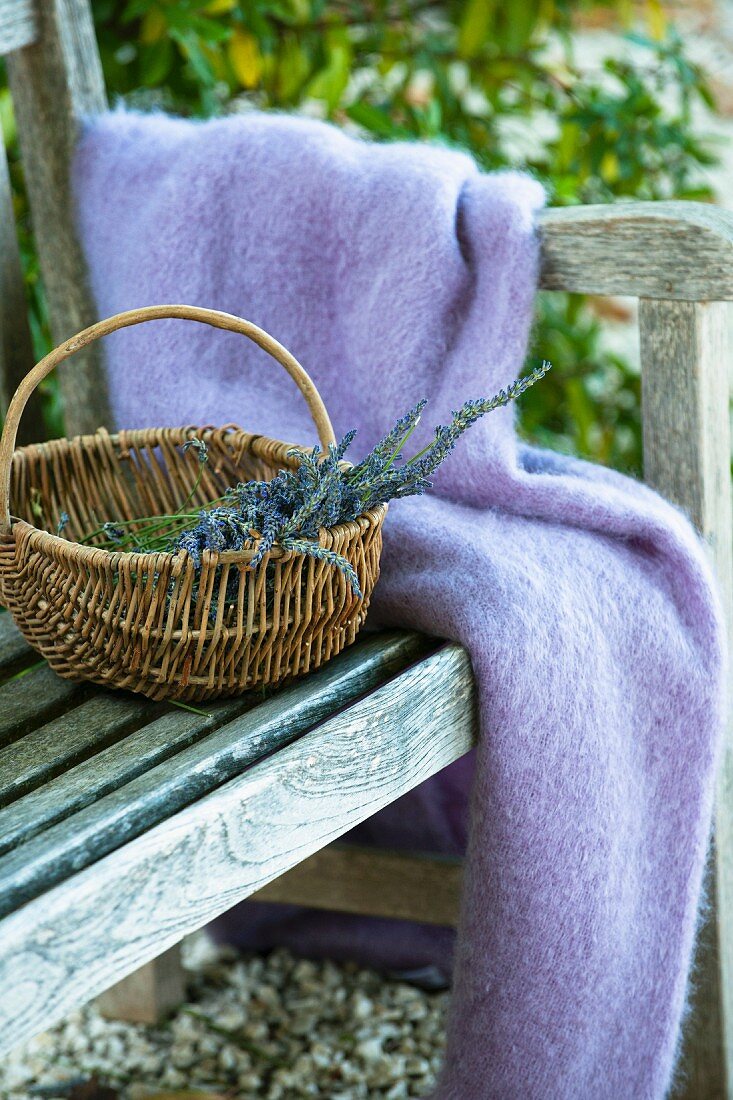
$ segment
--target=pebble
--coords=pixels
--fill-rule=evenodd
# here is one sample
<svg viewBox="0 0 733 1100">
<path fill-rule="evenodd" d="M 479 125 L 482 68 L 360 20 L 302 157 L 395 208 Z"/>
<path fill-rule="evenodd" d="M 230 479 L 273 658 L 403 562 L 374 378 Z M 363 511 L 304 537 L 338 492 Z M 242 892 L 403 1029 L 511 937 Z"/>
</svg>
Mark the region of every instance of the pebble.
<svg viewBox="0 0 733 1100">
<path fill-rule="evenodd" d="M 187 1079 L 186 1075 L 177 1070 L 172 1068 L 167 1068 L 160 1079 L 160 1083 L 168 1089 L 182 1089 L 187 1083 Z"/>
<path fill-rule="evenodd" d="M 230 950 L 215 949 L 201 932 L 185 944 L 185 958 L 189 971 L 189 1001 L 161 1026 L 149 1027 L 105 1020 L 92 1004 L 10 1054 L 0 1065 L 0 1100 L 32 1100 L 34 1086 L 51 1086 L 73 1078 L 94 1076 L 119 1092 L 120 1100 L 133 1100 L 159 1092 L 197 1090 L 249 1100 L 403 1100 L 426 1095 L 434 1085 L 442 1057 L 447 994 L 428 992 L 352 964 L 298 960 L 282 949 L 265 956 L 238 957 Z"/>
<path fill-rule="evenodd" d="M 218 1026 L 232 1032 L 242 1028 L 246 1022 L 246 1014 L 244 1010 L 238 1007 L 234 1007 L 225 1010 L 218 1015 L 217 1022 Z"/>
<path fill-rule="evenodd" d="M 380 1036 L 373 1036 L 359 1043 L 355 1049 L 356 1054 L 365 1062 L 373 1062 L 381 1058 L 383 1053 L 382 1040 Z"/>
<path fill-rule="evenodd" d="M 357 991 L 351 999 L 351 1011 L 355 1019 L 362 1020 L 369 1019 L 374 1013 L 374 1004 L 372 1000 L 364 995 L 362 991 Z"/>
<path fill-rule="evenodd" d="M 195 1046 L 191 1044 L 174 1043 L 170 1051 L 170 1061 L 175 1069 L 180 1070 L 185 1070 L 193 1067 L 198 1059 L 198 1053 Z"/>
</svg>

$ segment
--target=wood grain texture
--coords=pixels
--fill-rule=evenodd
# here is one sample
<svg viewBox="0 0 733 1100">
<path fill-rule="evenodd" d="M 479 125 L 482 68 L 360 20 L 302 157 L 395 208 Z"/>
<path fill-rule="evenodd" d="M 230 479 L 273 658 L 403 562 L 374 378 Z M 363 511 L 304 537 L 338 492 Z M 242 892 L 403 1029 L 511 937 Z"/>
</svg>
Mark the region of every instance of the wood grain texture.
<svg viewBox="0 0 733 1100">
<path fill-rule="evenodd" d="M 468 657 L 460 647 L 449 645 L 414 665 L 255 766 L 7 917 L 0 927 L 0 1049 L 2 1053 L 103 990 L 386 805 L 469 750 L 475 742 L 477 728 L 473 679 Z"/>
<path fill-rule="evenodd" d="M 38 27 L 36 15 L 37 0 L 0 0 L 0 56 L 4 56 L 11 52 L 22 48 L 30 44 L 36 39 L 38 32 Z"/>
<path fill-rule="evenodd" d="M 0 678 L 6 677 L 25 665 L 37 659 L 36 655 L 25 640 L 13 621 L 11 616 L 6 613 L 0 613 Z"/>
<path fill-rule="evenodd" d="M 733 299 L 733 218 L 729 213 L 693 203 L 657 203 L 549 210 L 539 216 L 542 253 L 542 284 L 544 288 L 599 294 L 642 295 L 642 346 L 644 358 L 645 445 L 649 480 L 688 509 L 707 536 L 730 598 L 730 504 L 725 504 L 727 425 L 722 424 L 725 404 L 711 381 L 721 376 L 709 349 L 721 341 L 721 310 L 704 304 L 706 299 Z M 10 59 L 10 73 L 44 274 L 48 288 L 55 334 L 59 341 L 94 319 L 80 252 L 74 235 L 67 173 L 80 115 L 103 109 L 105 98 L 87 3 L 82 0 L 47 0 L 41 7 L 41 42 Z M 70 431 L 90 430 L 109 419 L 97 357 L 91 357 L 62 380 Z M 707 970 L 709 1016 L 699 1015 L 699 1047 L 691 1080 L 697 1096 L 723 1095 L 720 1068 L 720 990 L 714 968 Z M 733 830 L 726 807 L 733 806 L 730 752 L 723 773 L 718 821 L 719 909 L 726 928 L 731 928 L 733 878 L 726 869 L 731 860 Z M 162 749 L 162 727 L 156 729 L 147 745 L 151 763 Z M 723 961 L 729 1003 L 733 989 L 730 951 L 724 944 Z M 130 774 L 120 756 L 114 757 L 111 774 L 126 783 Z M 13 721 L 32 723 L 24 703 L 15 699 Z M 137 961 L 158 951 L 158 939 L 135 951 Z M 185 791 L 184 775 L 172 769 L 175 791 Z M 150 834 L 127 843 L 121 852 L 147 840 Z M 67 950 L 72 951 L 73 932 L 66 924 Z M 103 820 L 86 821 L 93 836 Z M 668 387 L 670 352 L 675 386 Z M 90 854 L 83 838 L 75 854 Z M 691 432 L 681 417 L 691 410 Z M 63 884 L 50 891 L 49 898 L 65 888 Z M 47 1023 L 37 1015 L 37 1027 Z"/>
<path fill-rule="evenodd" d="M 669 1100 L 726 1100 L 730 1095 L 727 1083 L 725 1044 L 726 1040 L 723 1013 L 723 993 L 721 969 L 721 947 L 716 900 L 716 882 L 715 851 L 713 844 L 708 861 L 708 893 L 709 907 L 698 931 L 689 997 L 689 1011 L 683 1026 L 677 1078 L 669 1094 Z"/>
<path fill-rule="evenodd" d="M 733 299 L 733 213 L 701 203 L 675 201 L 671 202 L 635 202 L 547 209 L 538 215 L 541 244 L 541 286 L 546 289 L 605 295 L 625 295 L 659 299 L 712 300 Z"/>
<path fill-rule="evenodd" d="M 0 861 L 0 915 L 4 916 L 23 903 L 155 825 L 292 740 L 365 691 L 370 690 L 434 644 L 416 635 L 394 634 L 384 639 L 379 636 L 333 660 L 318 673 L 294 683 L 253 708 L 243 705 L 244 714 L 152 767 L 150 757 L 153 746 L 180 738 L 189 717 L 178 712 L 164 715 L 148 725 L 134 740 L 136 763 L 140 740 L 147 738 L 148 766 L 134 778 L 10 851 Z M 129 745 L 123 742 L 117 750 L 96 757 L 97 774 L 92 791 L 110 785 L 110 769 L 119 780 L 120 757 L 129 754 Z M 24 802 L 33 816 L 40 791 Z M 68 790 L 68 782 L 62 779 L 56 785 Z M 18 823 L 11 806 L 7 812 Z"/>
<path fill-rule="evenodd" d="M 96 1000 L 97 1007 L 105 1017 L 134 1023 L 152 1025 L 159 1025 L 170 1012 L 184 1000 L 186 984 L 185 972 L 182 964 L 180 944 L 176 944 L 105 992 Z"/>
<path fill-rule="evenodd" d="M 705 303 L 641 300 L 639 317 L 642 370 L 642 407 L 645 480 L 669 499 L 682 506 L 708 542 L 721 583 L 726 590 L 731 570 L 730 439 L 727 400 L 729 386 L 728 329 L 732 306 L 719 302 Z"/>
<path fill-rule="evenodd" d="M 718 580 L 729 630 L 733 624 L 733 553 L 730 462 L 731 448 L 728 407 L 731 309 L 727 302 L 640 301 L 640 312 L 645 480 L 686 511 L 707 541 Z M 686 1081 L 680 1094 L 699 1100 L 728 1095 L 726 1081 L 733 1081 L 733 731 L 729 728 L 722 761 L 717 798 L 715 875 L 711 891 L 713 914 L 701 940 L 692 1012 L 688 1020 L 684 1064 Z"/>
<path fill-rule="evenodd" d="M 285 903 L 379 917 L 400 919 L 445 926 L 457 925 L 462 879 L 462 860 L 415 855 L 342 845 L 329 845 L 271 882 L 251 898 L 256 901 Z"/>
<path fill-rule="evenodd" d="M 29 793 L 46 784 L 45 791 L 56 776 L 66 778 L 62 775 L 88 757 L 98 753 L 142 722 L 146 713 L 154 708 L 147 708 L 131 694 L 100 692 L 93 697 L 36 729 L 4 749 L 0 749 L 0 809 Z M 0 813 L 0 851 L 6 842 Z M 0 707 L 3 697 L 0 692 Z"/>
<path fill-rule="evenodd" d="M 57 344 L 96 320 L 79 243 L 76 236 L 70 178 L 70 167 L 81 119 L 105 109 L 106 97 L 90 7 L 87 0 L 45 0 L 38 4 L 38 37 L 34 44 L 9 56 L 7 64 L 34 230 L 49 307 L 52 331 Z M 60 379 L 68 434 L 92 430 L 109 422 L 109 408 L 102 379 L 100 351 L 89 347 Z"/>
<path fill-rule="evenodd" d="M 213 731 L 260 704 L 261 697 L 257 695 L 210 704 L 210 716 L 204 717 L 172 708 L 119 741 L 98 752 L 0 811 L 0 855 L 4 855 L 45 830 L 116 791 L 184 749 L 210 735 Z M 335 659 L 340 693 L 348 692 L 350 684 L 360 690 L 367 690 L 398 671 L 407 664 L 430 651 L 430 644 L 413 634 L 386 632 L 374 637 L 367 637 L 345 655 Z M 94 820 L 101 822 L 110 809 L 109 802 Z M 154 789 L 146 794 L 151 808 L 156 806 Z M 75 824 L 90 827 L 90 818 L 81 818 Z M 169 805 L 161 794 L 157 812 Z M 149 714 L 149 706 L 137 700 L 137 706 Z M 315 691 L 320 680 L 315 676 L 310 684 Z M 130 695 L 110 696 L 134 702 Z M 89 706 L 99 697 L 95 693 Z M 163 774 L 170 782 L 170 772 Z M 124 798 L 132 793 L 126 789 Z"/>
<path fill-rule="evenodd" d="M 0 855 L 4 855 L 19 845 L 113 792 L 211 732 L 223 723 L 252 708 L 259 701 L 241 698 L 212 706 L 210 716 L 199 716 L 171 708 L 158 718 L 151 718 L 151 707 L 128 694 L 113 695 L 99 692 L 86 703 L 37 731 L 45 739 L 49 728 L 63 727 L 63 721 L 81 713 L 85 731 L 79 738 L 73 730 L 67 747 L 65 735 L 58 741 L 57 756 L 66 757 L 70 751 L 85 751 L 94 738 L 94 720 L 99 700 L 115 700 L 122 709 L 115 708 L 116 719 L 126 724 L 125 710 L 129 707 L 129 719 L 139 725 L 147 714 L 146 724 L 111 744 L 106 723 L 99 726 L 99 741 L 92 755 L 57 775 L 0 810 Z M 36 734 L 30 734 L 11 747 L 22 758 L 29 755 L 25 750 L 26 744 L 34 740 Z M 13 767 L 4 772 L 0 755 L 0 779 L 6 783 L 13 777 Z M 49 774 L 54 765 L 49 754 Z M 13 752 L 8 752 L 8 760 L 13 761 Z M 153 715 L 161 708 L 152 707 Z"/>
<path fill-rule="evenodd" d="M 9 402 L 17 386 L 33 365 L 34 358 L 20 257 L 15 227 L 15 217 L 7 163 L 3 149 L 0 153 L 0 402 L 2 415 L 7 412 Z M 24 443 L 45 437 L 39 394 L 34 394 L 32 402 L 28 406 L 19 434 L 19 442 Z M 0 34 L 2 29 L 0 9 Z"/>
<path fill-rule="evenodd" d="M 3 686 L 0 698 L 0 748 L 13 743 L 45 722 L 59 715 L 89 694 L 89 686 L 60 679 L 48 666 L 39 664 L 21 676 L 11 680 Z"/>
</svg>

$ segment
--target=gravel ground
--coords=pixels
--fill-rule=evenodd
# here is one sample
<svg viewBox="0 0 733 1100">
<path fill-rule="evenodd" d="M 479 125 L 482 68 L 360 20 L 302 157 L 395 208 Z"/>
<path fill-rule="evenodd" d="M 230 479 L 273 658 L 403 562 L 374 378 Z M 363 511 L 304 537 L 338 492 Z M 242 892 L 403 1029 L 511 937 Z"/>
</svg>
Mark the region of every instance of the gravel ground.
<svg viewBox="0 0 733 1100">
<path fill-rule="evenodd" d="M 424 1095 L 433 1083 L 442 1053 L 446 993 L 429 993 L 356 966 L 300 961 L 281 949 L 266 957 L 242 957 L 213 949 L 201 936 L 188 945 L 186 963 L 190 974 L 189 999 L 165 1025 L 155 1028 L 104 1020 L 91 1005 L 20 1048 L 0 1065 L 0 1095 L 5 1100 L 49 1100 L 56 1097 L 101 1099 L 104 1093 L 83 1087 L 91 1077 L 112 1089 L 106 1100 L 143 1100 L 180 1091 L 201 1090 L 210 1097 L 276 1100 L 316 1097 L 331 1100 L 396 1100 Z"/>
</svg>

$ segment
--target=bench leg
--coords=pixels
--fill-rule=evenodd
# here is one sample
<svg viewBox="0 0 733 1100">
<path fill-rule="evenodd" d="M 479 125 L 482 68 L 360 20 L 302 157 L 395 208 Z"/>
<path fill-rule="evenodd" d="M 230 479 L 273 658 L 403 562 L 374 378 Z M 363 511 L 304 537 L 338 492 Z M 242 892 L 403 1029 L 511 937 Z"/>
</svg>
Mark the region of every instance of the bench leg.
<svg viewBox="0 0 733 1100">
<path fill-rule="evenodd" d="M 719 583 L 729 634 L 733 638 L 733 573 L 729 413 L 729 370 L 733 324 L 733 304 L 726 302 L 641 300 L 640 305 L 645 477 L 649 483 L 685 509 L 707 541 Z M 694 1100 L 731 1100 L 733 1096 L 733 796 L 733 726 L 729 725 L 723 751 L 718 787 L 715 826 L 715 852 L 709 889 L 711 910 L 699 944 L 690 1017 L 687 1022 L 683 1064 L 687 1079 L 673 1095 Z"/>
<path fill-rule="evenodd" d="M 181 961 L 180 944 L 177 944 L 112 987 L 97 999 L 97 1006 L 102 1014 L 109 1018 L 144 1024 L 157 1024 L 173 1009 L 185 999 L 185 976 Z"/>
</svg>

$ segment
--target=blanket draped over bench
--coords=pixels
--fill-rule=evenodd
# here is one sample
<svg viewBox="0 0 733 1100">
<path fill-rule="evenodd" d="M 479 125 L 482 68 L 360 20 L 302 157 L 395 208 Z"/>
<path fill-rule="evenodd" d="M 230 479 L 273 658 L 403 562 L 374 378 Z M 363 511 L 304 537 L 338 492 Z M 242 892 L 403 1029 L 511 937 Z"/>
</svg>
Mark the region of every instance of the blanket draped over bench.
<svg viewBox="0 0 733 1100">
<path fill-rule="evenodd" d="M 468 868 L 457 945 L 446 1063 L 436 1094 L 442 1099 L 661 1097 L 672 1076 L 700 897 L 722 711 L 722 626 L 704 553 L 684 517 L 641 484 L 573 459 L 535 450 L 516 440 L 512 409 L 491 413 L 464 438 L 428 496 L 396 503 L 387 518 L 383 570 L 373 607 L 372 622 L 413 627 L 462 642 L 470 652 L 477 683 L 482 735 L 474 769 L 464 760 L 379 815 L 361 833 L 403 847 L 460 852 L 468 836 Z M 421 396 L 431 400 L 414 448 L 463 401 L 503 388 L 522 368 L 537 278 L 538 247 L 532 216 L 543 200 L 540 185 L 518 174 L 483 175 L 467 155 L 410 144 L 376 145 L 355 140 L 320 122 L 254 114 L 203 123 L 118 112 L 91 121 L 80 143 L 75 182 L 81 230 L 100 316 L 156 302 L 187 302 L 240 313 L 275 334 L 314 376 L 340 434 L 355 425 L 362 453 Z M 315 433 L 297 393 L 260 351 L 233 336 L 172 320 L 110 337 L 108 349 L 112 406 L 119 427 L 236 421 L 246 428 L 313 445 Z M 343 951 L 371 930 L 385 963 L 416 963 L 388 926 L 294 912 L 277 929 L 298 947 L 313 948 L 318 934 L 343 932 Z"/>
</svg>

